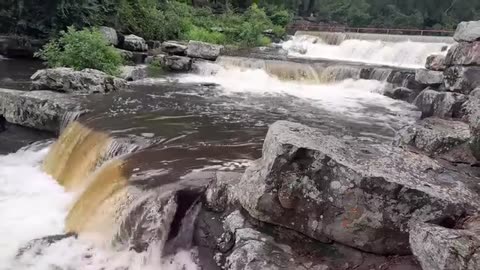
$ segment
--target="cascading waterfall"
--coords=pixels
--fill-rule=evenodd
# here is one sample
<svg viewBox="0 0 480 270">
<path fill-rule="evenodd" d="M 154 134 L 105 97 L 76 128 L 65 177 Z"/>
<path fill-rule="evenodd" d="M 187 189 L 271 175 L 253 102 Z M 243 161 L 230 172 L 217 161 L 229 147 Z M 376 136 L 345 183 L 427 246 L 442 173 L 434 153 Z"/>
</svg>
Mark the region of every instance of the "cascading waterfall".
<svg viewBox="0 0 480 270">
<path fill-rule="evenodd" d="M 137 169 L 128 166 L 128 156 L 121 156 L 138 148 L 124 146 L 106 133 L 92 130 L 79 122 L 72 122 L 64 131 L 55 144 L 47 149 L 42 149 L 40 158 L 33 159 L 38 163 L 45 155 L 42 168 L 56 180 L 54 180 L 37 168 L 35 172 L 48 180 L 53 189 L 57 188 L 59 195 L 65 197 L 62 211 L 56 218 L 56 223 L 62 223 L 50 230 L 41 230 L 38 234 L 26 235 L 22 242 L 47 235 L 59 235 L 41 240 L 35 240 L 25 246 L 16 258 L 11 259 L 21 246 L 17 246 L 9 251 L 8 257 L 0 258 L 0 264 L 6 260 L 7 269 L 29 269 L 30 261 L 35 261 L 34 266 L 42 268 L 43 258 L 51 252 L 58 256 L 52 249 L 69 246 L 68 256 L 85 257 L 79 261 L 64 261 L 58 260 L 59 268 L 85 269 L 85 265 L 92 265 L 101 269 L 117 269 L 121 267 L 132 269 L 198 269 L 188 253 L 172 251 L 163 259 L 165 245 L 170 236 L 170 229 L 177 211 L 177 189 L 175 185 L 144 189 L 130 183 L 129 179 Z M 187 212 L 184 217 L 192 223 L 197 213 Z M 175 260 L 176 256 L 182 256 L 182 261 Z M 0 172 L 0 180 L 4 182 L 4 178 Z M 42 194 L 47 197 L 54 194 Z M 62 185 L 64 189 L 59 188 L 58 184 Z M 122 257 L 130 258 L 125 261 Z"/>
<path fill-rule="evenodd" d="M 374 40 L 348 39 L 343 37 L 344 33 L 327 33 L 329 34 L 321 37 L 302 35 L 296 35 L 290 40 L 283 43 L 282 47 L 289 52 L 289 56 L 294 57 L 316 59 L 325 59 L 385 65 L 401 67 L 416 68 L 423 67 L 428 56 L 434 53 L 445 53 L 450 43 L 436 43 L 425 41 L 417 41 L 405 40 L 396 42 L 380 40 Z M 334 36 L 335 40 L 332 40 Z"/>
</svg>

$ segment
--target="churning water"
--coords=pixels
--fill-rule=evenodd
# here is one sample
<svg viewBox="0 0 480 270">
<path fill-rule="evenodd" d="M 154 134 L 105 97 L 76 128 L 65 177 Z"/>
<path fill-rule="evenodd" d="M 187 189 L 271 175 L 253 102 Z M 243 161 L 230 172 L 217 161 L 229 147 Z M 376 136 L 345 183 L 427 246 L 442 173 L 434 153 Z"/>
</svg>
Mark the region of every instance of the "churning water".
<svg viewBox="0 0 480 270">
<path fill-rule="evenodd" d="M 348 39 L 342 41 L 338 44 L 331 44 L 325 41 L 320 37 L 304 35 L 297 35 L 290 40 L 283 43 L 282 47 L 289 52 L 289 56 L 316 59 L 325 59 L 358 62 L 412 68 L 419 68 L 424 66 L 427 57 L 434 53 L 446 53 L 446 49 L 450 45 L 446 43 L 439 43 L 417 42 L 410 41 L 392 42 L 377 40 L 370 40 Z"/>
<path fill-rule="evenodd" d="M 43 241 L 32 242 L 32 239 L 64 234 L 65 219 L 75 198 L 74 194 L 66 192 L 58 182 L 41 170 L 41 163 L 49 151 L 49 147 L 44 146 L 23 148 L 16 153 L 0 156 L 0 228 L 0 270 L 14 270 L 33 269 L 37 270 L 70 269 L 99 270 L 128 269 L 133 270 L 138 269 L 175 270 L 179 269 L 192 270 L 198 268 L 192 259 L 190 251 L 181 251 L 170 257 L 161 259 L 159 247 L 153 245 L 147 251 L 140 253 L 124 250 L 113 250 L 109 247 L 97 246 L 94 241 L 87 236 L 78 238 L 70 237 L 47 244 Z M 21 251 L 26 245 L 30 248 Z"/>
</svg>

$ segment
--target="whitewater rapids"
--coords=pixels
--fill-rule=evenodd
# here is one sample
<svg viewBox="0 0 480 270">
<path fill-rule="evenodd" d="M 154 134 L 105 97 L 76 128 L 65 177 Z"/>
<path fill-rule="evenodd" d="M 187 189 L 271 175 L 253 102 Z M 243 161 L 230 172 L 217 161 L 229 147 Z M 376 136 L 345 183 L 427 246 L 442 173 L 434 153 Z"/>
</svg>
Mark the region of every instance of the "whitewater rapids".
<svg viewBox="0 0 480 270">
<path fill-rule="evenodd" d="M 298 58 L 319 59 L 324 59 L 356 62 L 410 68 L 420 68 L 424 67 L 427 57 L 432 54 L 446 54 L 449 44 L 406 41 L 396 42 L 387 42 L 379 40 L 370 40 L 348 39 L 343 41 L 337 45 L 330 45 L 319 37 L 304 35 L 299 35 L 281 44 L 282 48 L 288 51 L 289 56 Z"/>
</svg>

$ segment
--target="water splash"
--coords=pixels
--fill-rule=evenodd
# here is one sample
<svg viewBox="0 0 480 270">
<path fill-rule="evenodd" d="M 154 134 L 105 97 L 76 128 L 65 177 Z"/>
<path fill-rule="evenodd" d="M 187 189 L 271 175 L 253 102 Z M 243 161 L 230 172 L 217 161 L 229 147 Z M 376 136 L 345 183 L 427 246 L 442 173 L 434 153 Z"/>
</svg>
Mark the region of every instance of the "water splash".
<svg viewBox="0 0 480 270">
<path fill-rule="evenodd" d="M 366 40 L 350 39 L 342 40 L 339 44 L 332 45 L 318 37 L 298 35 L 282 44 L 283 49 L 288 51 L 290 56 L 303 58 L 318 59 L 325 59 L 347 61 L 367 63 L 412 68 L 419 68 L 424 66 L 427 57 L 434 53 L 447 53 L 443 50 L 450 45 L 446 43 L 430 43 L 406 41 L 398 42 L 389 42 L 377 40 Z"/>
</svg>

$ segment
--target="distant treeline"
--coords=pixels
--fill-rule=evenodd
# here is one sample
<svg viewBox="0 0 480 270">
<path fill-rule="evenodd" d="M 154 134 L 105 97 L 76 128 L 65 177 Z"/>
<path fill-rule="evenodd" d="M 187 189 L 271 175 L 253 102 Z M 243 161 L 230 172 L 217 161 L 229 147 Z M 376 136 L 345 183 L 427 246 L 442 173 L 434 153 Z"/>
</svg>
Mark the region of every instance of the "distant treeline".
<svg viewBox="0 0 480 270">
<path fill-rule="evenodd" d="M 284 6 L 294 11 L 296 15 L 306 17 L 314 16 L 317 20 L 324 22 L 333 22 L 346 25 L 351 27 L 406 28 L 431 29 L 454 29 L 460 21 L 480 20 L 480 0 L 298 0 L 265 0 L 270 5 Z"/>
<path fill-rule="evenodd" d="M 276 27 L 277 34 L 281 34 L 280 28 L 294 16 L 308 17 L 312 20 L 355 27 L 411 28 L 426 29 L 454 29 L 460 21 L 473 20 L 480 20 L 480 0 L 41 0 L 1 0 L 0 5 L 0 32 L 47 38 L 72 25 L 78 27 L 102 25 L 112 26 L 122 31 L 146 35 L 149 38 L 163 39 L 178 38 L 188 32 L 195 36 L 200 36 L 206 39 L 216 39 L 218 43 L 235 41 L 236 36 L 240 40 L 244 40 L 243 36 L 255 37 L 258 33 L 250 34 L 258 28 L 257 19 L 262 21 L 261 29 Z M 260 13 L 250 10 L 253 3 L 260 8 Z M 264 12 L 270 21 L 264 21 Z"/>
</svg>

